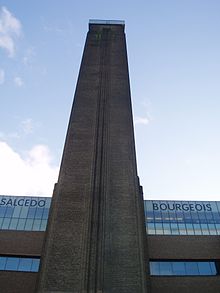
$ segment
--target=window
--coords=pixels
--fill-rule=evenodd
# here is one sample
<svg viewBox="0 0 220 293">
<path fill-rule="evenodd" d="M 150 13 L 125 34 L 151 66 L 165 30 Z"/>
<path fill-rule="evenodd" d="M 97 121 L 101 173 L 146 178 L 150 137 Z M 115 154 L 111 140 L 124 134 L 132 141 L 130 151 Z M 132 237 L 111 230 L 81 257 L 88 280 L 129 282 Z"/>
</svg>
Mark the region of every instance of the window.
<svg viewBox="0 0 220 293">
<path fill-rule="evenodd" d="M 150 263 L 150 274 L 153 276 L 211 276 L 216 275 L 218 274 L 217 267 L 217 261 L 200 261 L 194 260 L 196 261 L 188 260 L 151 260 Z"/>
<path fill-rule="evenodd" d="M 220 235 L 220 202 L 214 202 L 206 201 L 202 202 L 196 201 L 144 201 L 147 232 L 148 235 L 156 234 L 159 235 Z M 149 224 L 155 228 L 150 228 Z"/>
<path fill-rule="evenodd" d="M 39 257 L 32 258 L 28 257 L 20 257 L 4 256 L 0 256 L 0 271 L 13 271 L 32 272 L 38 272 L 39 269 L 40 259 Z"/>
<path fill-rule="evenodd" d="M 10 196 L 0 196 L 0 229 L 13 230 L 39 231 L 45 231 L 46 228 L 51 198 L 43 197 L 32 197 Z"/>
</svg>

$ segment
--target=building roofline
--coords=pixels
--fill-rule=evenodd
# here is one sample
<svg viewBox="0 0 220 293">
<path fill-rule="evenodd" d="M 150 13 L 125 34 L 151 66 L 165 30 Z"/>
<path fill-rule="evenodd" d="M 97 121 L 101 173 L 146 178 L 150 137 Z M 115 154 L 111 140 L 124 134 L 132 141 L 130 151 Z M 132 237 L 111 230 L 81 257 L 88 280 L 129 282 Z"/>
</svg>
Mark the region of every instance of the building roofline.
<svg viewBox="0 0 220 293">
<path fill-rule="evenodd" d="M 92 25 L 90 24 L 95 25 L 122 25 L 124 28 L 125 24 L 125 21 L 121 20 L 106 20 L 94 19 L 90 19 L 89 21 L 89 25 Z"/>
</svg>

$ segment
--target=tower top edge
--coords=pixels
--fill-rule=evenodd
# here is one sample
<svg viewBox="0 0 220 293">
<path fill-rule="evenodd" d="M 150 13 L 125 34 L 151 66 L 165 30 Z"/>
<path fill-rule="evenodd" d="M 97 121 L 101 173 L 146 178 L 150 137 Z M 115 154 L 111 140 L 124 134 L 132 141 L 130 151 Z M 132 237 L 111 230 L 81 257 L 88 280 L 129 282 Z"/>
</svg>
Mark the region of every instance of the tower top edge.
<svg viewBox="0 0 220 293">
<path fill-rule="evenodd" d="M 121 20 L 106 20 L 94 19 L 90 19 L 89 21 L 89 25 L 92 25 L 90 24 L 95 25 L 120 25 L 124 27 L 125 25 L 125 21 Z"/>
</svg>

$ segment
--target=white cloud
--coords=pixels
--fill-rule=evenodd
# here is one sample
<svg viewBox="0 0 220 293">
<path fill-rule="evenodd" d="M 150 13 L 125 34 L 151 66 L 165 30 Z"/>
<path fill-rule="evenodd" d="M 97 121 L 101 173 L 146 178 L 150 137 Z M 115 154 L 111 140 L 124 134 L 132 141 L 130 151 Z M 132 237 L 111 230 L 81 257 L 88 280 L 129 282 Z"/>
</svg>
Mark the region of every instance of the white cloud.
<svg viewBox="0 0 220 293">
<path fill-rule="evenodd" d="M 13 15 L 6 7 L 2 7 L 0 13 L 0 47 L 3 49 L 7 51 L 9 57 L 13 57 L 15 53 L 15 38 L 20 36 L 21 34 L 21 24 L 19 20 L 15 17 Z"/>
<path fill-rule="evenodd" d="M 5 73 L 3 69 L 0 69 L 0 85 L 4 84 L 5 80 Z"/>
<path fill-rule="evenodd" d="M 134 123 L 135 125 L 140 124 L 145 125 L 149 124 L 149 119 L 146 117 L 134 117 Z"/>
<path fill-rule="evenodd" d="M 22 87 L 24 84 L 23 80 L 19 77 L 15 77 L 14 80 L 15 85 L 18 87 Z"/>
<path fill-rule="evenodd" d="M 50 151 L 47 146 L 43 145 L 37 145 L 32 148 L 27 154 L 25 158 L 22 158 L 19 153 L 14 150 L 5 142 L 1 141 L 0 144 L 0 179 L 0 194 L 11 195 L 37 195 L 41 196 L 45 195 L 48 196 L 52 195 L 53 187 L 57 180 L 58 174 L 58 166 L 52 166 L 51 161 L 51 156 Z"/>
</svg>

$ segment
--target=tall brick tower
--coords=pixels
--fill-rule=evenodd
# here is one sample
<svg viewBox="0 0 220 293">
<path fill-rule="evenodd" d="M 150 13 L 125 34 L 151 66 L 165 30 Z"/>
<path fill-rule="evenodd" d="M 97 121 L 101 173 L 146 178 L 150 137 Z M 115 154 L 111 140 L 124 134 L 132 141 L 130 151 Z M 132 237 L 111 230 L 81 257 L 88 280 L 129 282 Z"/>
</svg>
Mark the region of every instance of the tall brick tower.
<svg viewBox="0 0 220 293">
<path fill-rule="evenodd" d="M 41 263 L 40 274 L 37 286 L 36 292 L 98 293 L 138 293 L 147 292 L 146 283 L 145 234 L 143 216 L 143 201 L 137 176 L 129 79 L 124 26 L 123 21 L 90 21 L 88 33 L 85 46 L 69 124 L 66 139 L 58 182 L 55 187 L 49 221 Z"/>
</svg>

